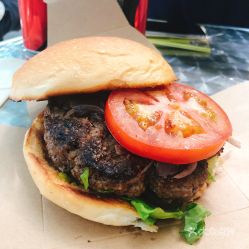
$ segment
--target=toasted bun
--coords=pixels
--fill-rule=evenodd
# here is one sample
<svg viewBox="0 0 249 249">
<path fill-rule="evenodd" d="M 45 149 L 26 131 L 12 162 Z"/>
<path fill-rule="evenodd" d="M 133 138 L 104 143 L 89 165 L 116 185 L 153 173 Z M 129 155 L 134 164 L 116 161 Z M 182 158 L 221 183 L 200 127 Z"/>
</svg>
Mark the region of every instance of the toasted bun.
<svg viewBox="0 0 249 249">
<path fill-rule="evenodd" d="M 119 226 L 124 226 L 133 225 L 147 231 L 156 231 L 156 226 L 149 226 L 139 220 L 138 214 L 136 212 L 127 202 L 117 199 L 103 198 L 101 199 L 89 194 L 83 192 L 81 189 L 62 180 L 58 176 L 58 172 L 50 166 L 45 158 L 42 140 L 43 128 L 43 114 L 40 114 L 34 121 L 31 127 L 27 132 L 25 137 L 23 149 L 26 162 L 31 175 L 41 194 L 52 202 L 65 209 L 86 219 L 108 225 Z"/>
<path fill-rule="evenodd" d="M 88 93 L 103 90 L 122 88 L 129 88 L 152 87 L 167 84 L 177 79 L 176 78 L 172 69 L 162 56 L 154 50 L 144 46 L 141 44 L 130 40 L 114 37 L 88 37 L 61 42 L 48 48 L 35 56 L 25 63 L 15 74 L 13 78 L 12 91 L 10 97 L 14 100 L 39 100 L 46 99 L 51 96 L 79 93 Z"/>
</svg>

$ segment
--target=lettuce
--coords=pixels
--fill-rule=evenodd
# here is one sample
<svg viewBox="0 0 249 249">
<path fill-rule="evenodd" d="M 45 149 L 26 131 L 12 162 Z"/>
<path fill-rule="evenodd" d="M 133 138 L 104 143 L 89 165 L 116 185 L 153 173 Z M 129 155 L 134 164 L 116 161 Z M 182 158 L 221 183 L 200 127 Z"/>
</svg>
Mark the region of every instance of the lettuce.
<svg viewBox="0 0 249 249">
<path fill-rule="evenodd" d="M 207 182 L 210 183 L 214 182 L 215 180 L 215 169 L 217 164 L 218 158 L 218 156 L 215 156 L 211 158 L 207 161 L 208 163 L 208 175 Z"/>
<path fill-rule="evenodd" d="M 89 168 L 87 167 L 86 166 L 83 170 L 82 175 L 81 173 L 80 178 L 83 184 L 85 190 L 88 190 L 89 184 Z"/>
<path fill-rule="evenodd" d="M 210 183 L 214 182 L 215 180 L 215 174 L 213 174 L 213 173 L 208 167 L 208 173 L 207 182 Z"/>
<path fill-rule="evenodd" d="M 209 211 L 199 204 L 195 203 L 191 203 L 185 208 L 184 215 L 184 226 L 180 233 L 185 240 L 190 244 L 192 244 L 198 240 L 202 237 L 205 229 L 205 218 L 210 215 Z"/>
<path fill-rule="evenodd" d="M 63 181 L 70 183 L 70 178 L 67 174 L 63 172 L 59 172 L 58 175 L 59 178 Z"/>
<path fill-rule="evenodd" d="M 131 204 L 136 210 L 139 215 L 139 216 L 146 224 L 153 225 L 157 220 L 158 219 L 171 219 L 169 218 L 177 219 L 181 219 L 183 216 L 183 212 L 181 211 L 171 212 L 167 212 L 162 209 L 163 208 L 158 207 L 154 208 L 139 199 L 129 199 Z"/>
<path fill-rule="evenodd" d="M 150 225 L 154 225 L 157 220 L 162 219 L 175 219 L 182 220 L 184 224 L 183 228 L 180 233 L 187 243 L 192 244 L 201 238 L 204 232 L 205 228 L 205 218 L 211 213 L 202 206 L 200 204 L 192 203 L 186 206 L 183 210 L 171 211 L 166 211 L 159 207 L 153 207 L 147 204 L 143 201 L 139 199 L 125 198 L 126 201 L 127 199 L 134 208 L 135 208 L 139 216 L 146 224 Z"/>
</svg>

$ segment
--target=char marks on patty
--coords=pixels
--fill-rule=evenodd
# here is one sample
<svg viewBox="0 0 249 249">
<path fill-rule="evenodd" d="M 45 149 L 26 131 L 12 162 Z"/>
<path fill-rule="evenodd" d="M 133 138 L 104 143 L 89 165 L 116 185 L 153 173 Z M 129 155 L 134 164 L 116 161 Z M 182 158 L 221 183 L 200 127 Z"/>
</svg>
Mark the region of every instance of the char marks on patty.
<svg viewBox="0 0 249 249">
<path fill-rule="evenodd" d="M 92 105 L 86 105 L 78 102 L 58 100 L 57 97 L 56 101 L 50 100 L 48 105 L 45 110 L 44 115 L 44 126 L 45 130 L 44 137 L 48 154 L 54 165 L 54 167 L 63 172 L 68 173 L 74 177 L 79 184 L 80 176 L 84 168 L 89 166 L 90 172 L 89 182 L 91 189 L 98 191 L 112 191 L 117 194 L 132 196 L 139 196 L 145 189 L 145 176 L 149 168 L 150 161 L 132 154 L 123 148 L 116 142 L 107 129 L 104 120 L 103 110 L 100 107 Z"/>
</svg>

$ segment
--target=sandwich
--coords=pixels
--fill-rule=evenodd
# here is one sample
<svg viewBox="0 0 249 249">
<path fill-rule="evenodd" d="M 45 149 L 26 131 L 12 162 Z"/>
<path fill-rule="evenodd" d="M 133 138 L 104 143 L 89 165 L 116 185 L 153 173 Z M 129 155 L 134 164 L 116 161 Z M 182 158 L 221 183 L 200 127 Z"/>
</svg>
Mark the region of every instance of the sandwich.
<svg viewBox="0 0 249 249">
<path fill-rule="evenodd" d="M 88 37 L 61 42 L 46 49 L 29 60 L 15 73 L 10 97 L 16 101 L 47 100 L 48 104 L 33 122 L 25 136 L 23 147 L 24 156 L 31 175 L 41 194 L 49 200 L 70 212 L 92 221 L 115 226 L 135 226 L 147 231 L 157 231 L 156 220 L 161 219 L 176 219 L 185 221 L 181 234 L 191 244 L 201 237 L 205 224 L 204 219 L 209 213 L 205 208 L 193 202 L 201 196 L 214 176 L 214 166 L 227 139 L 231 136 L 232 130 L 231 124 L 225 112 L 211 98 L 187 85 L 176 83 L 176 77 L 171 67 L 157 51 L 130 40 L 114 37 Z"/>
</svg>

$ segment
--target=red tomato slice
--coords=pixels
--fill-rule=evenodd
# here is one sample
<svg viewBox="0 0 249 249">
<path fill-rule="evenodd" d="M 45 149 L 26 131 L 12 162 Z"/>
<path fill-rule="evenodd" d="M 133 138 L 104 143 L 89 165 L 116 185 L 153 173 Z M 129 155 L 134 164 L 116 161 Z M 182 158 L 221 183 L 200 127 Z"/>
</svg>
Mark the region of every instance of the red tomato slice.
<svg viewBox="0 0 249 249">
<path fill-rule="evenodd" d="M 232 133 L 232 129 L 230 121 L 224 111 L 208 96 L 188 86 L 176 83 L 173 83 L 163 88 L 148 90 L 137 90 L 133 89 L 127 90 L 118 90 L 111 92 L 106 103 L 105 112 L 105 118 L 107 126 L 114 138 L 124 147 L 128 150 L 133 153 L 149 159 L 176 164 L 185 164 L 194 162 L 211 157 L 221 149 L 227 139 Z"/>
</svg>

